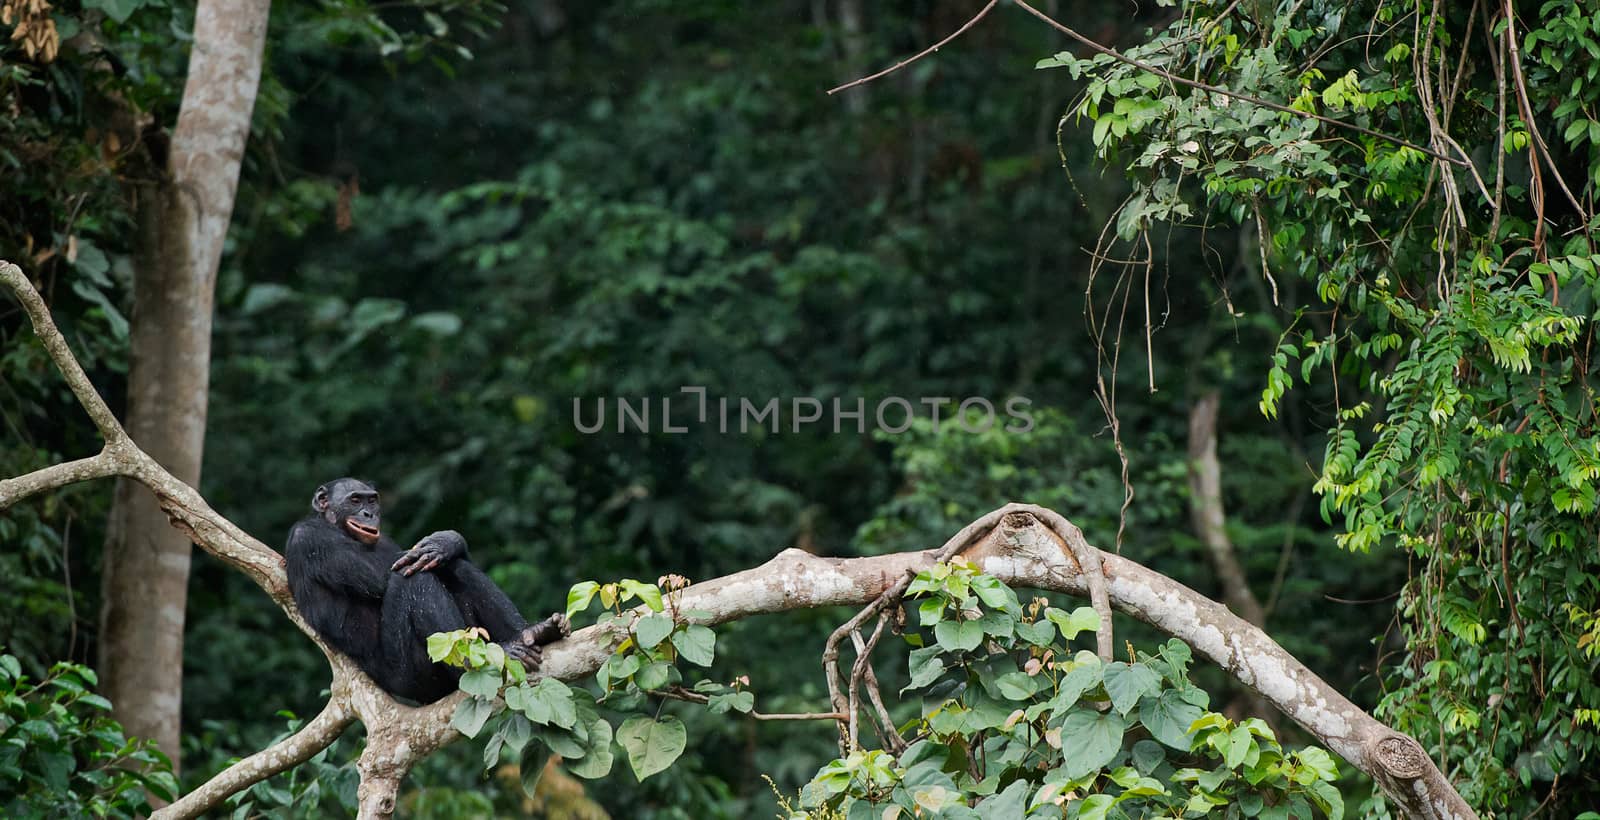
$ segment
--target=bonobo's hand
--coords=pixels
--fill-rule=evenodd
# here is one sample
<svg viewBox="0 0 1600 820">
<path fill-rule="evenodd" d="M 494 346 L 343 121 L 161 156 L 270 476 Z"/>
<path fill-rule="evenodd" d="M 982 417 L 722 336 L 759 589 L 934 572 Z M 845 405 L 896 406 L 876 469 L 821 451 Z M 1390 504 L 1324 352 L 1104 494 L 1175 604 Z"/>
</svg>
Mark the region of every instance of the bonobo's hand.
<svg viewBox="0 0 1600 820">
<path fill-rule="evenodd" d="M 421 540 L 394 562 L 391 569 L 409 577 L 419 571 L 430 571 L 441 565 L 462 557 L 467 553 L 467 546 L 464 538 L 457 531 L 447 530 L 432 533 Z"/>
</svg>

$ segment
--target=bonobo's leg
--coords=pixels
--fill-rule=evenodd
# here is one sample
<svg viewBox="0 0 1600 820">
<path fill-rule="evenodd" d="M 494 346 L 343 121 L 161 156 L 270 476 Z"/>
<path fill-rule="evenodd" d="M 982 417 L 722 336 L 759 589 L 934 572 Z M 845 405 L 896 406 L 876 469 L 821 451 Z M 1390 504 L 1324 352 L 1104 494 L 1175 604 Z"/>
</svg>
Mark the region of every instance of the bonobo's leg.
<svg viewBox="0 0 1600 820">
<path fill-rule="evenodd" d="M 471 625 L 480 626 L 488 630 L 492 639 L 502 644 L 508 653 L 524 663 L 531 671 L 537 667 L 542 657 L 541 646 L 561 639 L 571 632 L 565 616 L 558 613 L 531 627 L 505 593 L 481 570 L 467 560 L 461 559 L 434 571 L 450 590 L 458 607 Z"/>
<path fill-rule="evenodd" d="M 528 623 L 506 594 L 481 570 L 466 559 L 461 559 L 433 571 L 448 589 L 458 608 L 466 618 L 468 624 L 486 629 L 493 640 L 500 642 L 511 640 L 527 629 Z"/>
<path fill-rule="evenodd" d="M 377 681 L 387 691 L 426 703 L 439 699 L 456 688 L 459 672 L 431 660 L 427 653 L 427 639 L 431 634 L 463 629 L 470 625 L 447 586 L 432 573 L 423 572 L 411 576 L 391 575 L 383 603 L 381 640 L 388 680 Z"/>
</svg>

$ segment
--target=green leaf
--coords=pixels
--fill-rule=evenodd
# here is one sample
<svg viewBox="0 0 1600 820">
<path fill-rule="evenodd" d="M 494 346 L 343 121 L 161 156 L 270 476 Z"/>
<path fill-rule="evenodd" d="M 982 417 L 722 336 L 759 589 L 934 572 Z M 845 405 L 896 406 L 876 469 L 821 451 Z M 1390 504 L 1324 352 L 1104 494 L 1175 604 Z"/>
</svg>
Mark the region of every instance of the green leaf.
<svg viewBox="0 0 1600 820">
<path fill-rule="evenodd" d="M 1078 820 L 1105 820 L 1111 807 L 1115 804 L 1115 797 L 1107 794 L 1095 794 L 1087 797 L 1079 803 L 1077 816 Z"/>
<path fill-rule="evenodd" d="M 746 691 L 741 691 L 714 695 L 709 698 L 708 709 L 714 714 L 724 714 L 731 710 L 743 713 L 748 713 L 753 709 L 754 699 L 753 693 Z"/>
<path fill-rule="evenodd" d="M 1099 616 L 1092 607 L 1079 607 L 1069 614 L 1062 610 L 1050 606 L 1046 611 L 1046 618 L 1057 625 L 1061 632 L 1064 640 L 1073 640 L 1080 632 L 1097 630 L 1100 624 Z"/>
<path fill-rule="evenodd" d="M 1123 718 L 1114 712 L 1101 713 L 1091 709 L 1081 708 L 1068 715 L 1060 727 L 1061 745 L 1063 752 L 1063 766 L 1069 779 L 1075 779 L 1100 770 L 1113 760 L 1120 750 L 1123 734 L 1128 726 Z"/>
<path fill-rule="evenodd" d="M 537 734 L 542 744 L 529 744 L 546 746 L 554 753 L 569 761 L 582 759 L 587 755 L 588 749 L 583 742 L 570 731 L 549 726 L 538 729 Z"/>
<path fill-rule="evenodd" d="M 596 581 L 585 581 L 576 584 L 571 587 L 567 595 L 566 614 L 569 619 L 587 609 L 600 586 Z"/>
<path fill-rule="evenodd" d="M 949 651 L 974 651 L 981 645 L 984 637 L 983 627 L 977 621 L 944 621 L 935 626 L 935 636 L 939 645 Z"/>
<path fill-rule="evenodd" d="M 907 691 L 924 687 L 937 680 L 945 670 L 945 665 L 941 655 L 944 650 L 940 645 L 913 650 L 909 655 L 909 665 L 910 682 L 901 692 L 902 694 Z"/>
<path fill-rule="evenodd" d="M 1185 698 L 1181 690 L 1167 690 L 1157 697 L 1146 700 L 1140 705 L 1139 720 L 1156 740 L 1167 746 L 1187 753 L 1191 747 L 1190 727 L 1204 715 L 1203 710 Z"/>
<path fill-rule="evenodd" d="M 689 625 L 682 631 L 674 632 L 671 636 L 671 642 L 685 660 L 703 667 L 708 667 L 713 663 L 716 635 L 710 628 L 700 625 Z"/>
<path fill-rule="evenodd" d="M 1010 613 L 1019 613 L 1021 608 L 1016 594 L 997 579 L 990 576 L 984 575 L 974 579 L 972 583 L 973 590 L 985 606 Z"/>
<path fill-rule="evenodd" d="M 614 764 L 614 752 L 612 746 L 613 730 L 610 724 L 602 719 L 597 719 L 588 724 L 589 733 L 588 752 L 580 760 L 567 762 L 566 767 L 571 774 L 587 779 L 595 779 L 607 776 Z"/>
<path fill-rule="evenodd" d="M 523 747 L 519 764 L 519 779 L 523 792 L 530 798 L 536 797 L 535 791 L 538 783 L 541 778 L 552 751 L 545 745 L 541 743 L 528 743 Z"/>
<path fill-rule="evenodd" d="M 632 579 L 624 579 L 618 583 L 624 592 L 631 593 L 640 599 L 654 612 L 661 612 L 664 608 L 661 593 L 658 587 L 653 584 L 648 584 Z"/>
<path fill-rule="evenodd" d="M 995 685 L 1001 695 L 1009 700 L 1018 701 L 1026 700 L 1034 695 L 1039 687 L 1039 679 L 1020 671 L 1014 671 L 999 677 Z"/>
<path fill-rule="evenodd" d="M 491 699 L 498 694 L 501 682 L 501 675 L 495 670 L 486 668 L 468 671 L 462 675 L 459 684 L 460 689 L 480 698 Z"/>
<path fill-rule="evenodd" d="M 1342 820 L 1345 809 L 1342 796 L 1333 784 L 1326 782 L 1319 781 L 1311 784 L 1307 787 L 1313 801 L 1323 812 L 1329 820 Z"/>
<path fill-rule="evenodd" d="M 84 9 L 97 9 L 102 11 L 118 23 L 124 23 L 136 11 L 147 4 L 147 0 L 84 0 L 83 5 Z"/>
<path fill-rule="evenodd" d="M 452 336 L 458 333 L 462 326 L 462 320 L 454 313 L 439 311 L 419 314 L 413 317 L 410 321 L 413 326 L 438 336 Z"/>
<path fill-rule="evenodd" d="M 658 720 L 645 716 L 634 716 L 623 723 L 616 733 L 616 738 L 627 754 L 630 765 L 637 779 L 641 781 L 669 767 L 682 753 L 686 744 L 686 728 L 676 717 L 669 716 Z"/>
<path fill-rule="evenodd" d="M 1029 623 L 1025 622 L 1017 622 L 1014 627 L 1016 635 L 1023 640 L 1036 646 L 1049 646 L 1054 640 L 1056 633 L 1055 625 L 1046 620 Z"/>
<path fill-rule="evenodd" d="M 672 665 L 662 662 L 653 662 L 644 666 L 634 677 L 635 684 L 645 691 L 651 691 L 662 688 L 668 684 L 672 669 Z"/>
<path fill-rule="evenodd" d="M 538 702 L 548 710 L 549 716 L 548 722 L 563 728 L 572 728 L 577 722 L 577 712 L 573 697 L 573 691 L 568 685 L 558 679 L 546 677 L 541 679 L 533 686 L 527 700 L 531 702 Z"/>
<path fill-rule="evenodd" d="M 1105 665 L 1103 679 L 1107 693 L 1118 712 L 1125 715 L 1133 709 L 1145 695 L 1159 693 L 1161 684 L 1161 676 L 1147 665 L 1141 663 L 1129 664 L 1115 661 Z"/>
<path fill-rule="evenodd" d="M 1134 744 L 1131 755 L 1133 767 L 1143 775 L 1150 775 L 1165 759 L 1165 752 L 1160 743 L 1146 739 Z"/>
<path fill-rule="evenodd" d="M 1250 751 L 1256 744 L 1255 739 L 1246 727 L 1238 726 L 1230 730 L 1228 737 L 1228 745 L 1224 753 L 1224 762 L 1230 769 L 1239 767 L 1246 759 Z"/>
<path fill-rule="evenodd" d="M 493 712 L 493 702 L 476 697 L 468 697 L 459 703 L 452 717 L 451 726 L 468 738 L 474 738 L 482 728 Z"/>
<path fill-rule="evenodd" d="M 1004 791 L 982 801 L 978 807 L 979 815 L 985 820 L 1022 820 L 1025 816 L 1031 783 L 1025 779 L 1019 779 L 1011 783 Z"/>
<path fill-rule="evenodd" d="M 664 614 L 656 614 L 641 618 L 634 626 L 633 631 L 639 645 L 647 649 L 654 648 L 671 634 L 675 625 L 671 617 Z"/>
</svg>

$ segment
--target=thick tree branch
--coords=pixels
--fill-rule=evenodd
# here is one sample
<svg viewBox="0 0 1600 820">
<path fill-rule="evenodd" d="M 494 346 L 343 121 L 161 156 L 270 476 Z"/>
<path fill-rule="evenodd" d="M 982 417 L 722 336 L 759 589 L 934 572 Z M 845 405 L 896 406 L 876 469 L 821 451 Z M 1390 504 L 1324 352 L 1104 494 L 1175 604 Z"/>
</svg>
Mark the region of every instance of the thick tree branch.
<svg viewBox="0 0 1600 820">
<path fill-rule="evenodd" d="M 264 779 L 304 762 L 332 744 L 355 719 L 346 697 L 332 697 L 320 714 L 295 733 L 265 749 L 240 760 L 175 802 L 156 812 L 154 818 L 193 818 L 220 804 L 230 796 Z"/>
<path fill-rule="evenodd" d="M 0 511 L 32 495 L 88 480 L 118 475 L 121 471 L 119 462 L 113 454 L 104 450 L 94 456 L 54 465 L 18 477 L 0 480 Z"/>
</svg>

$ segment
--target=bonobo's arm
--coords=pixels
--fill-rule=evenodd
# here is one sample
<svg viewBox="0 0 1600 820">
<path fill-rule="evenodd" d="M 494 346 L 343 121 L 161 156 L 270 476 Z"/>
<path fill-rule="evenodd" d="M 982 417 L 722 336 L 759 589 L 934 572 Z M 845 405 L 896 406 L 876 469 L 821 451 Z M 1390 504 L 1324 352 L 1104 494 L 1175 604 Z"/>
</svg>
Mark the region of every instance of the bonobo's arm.
<svg viewBox="0 0 1600 820">
<path fill-rule="evenodd" d="M 445 530 L 432 533 L 421 540 L 409 550 L 405 552 L 393 563 L 391 570 L 396 571 L 408 576 L 420 571 L 430 571 L 444 564 L 467 557 L 467 544 L 463 536 L 453 530 Z"/>
<path fill-rule="evenodd" d="M 335 530 L 315 522 L 302 521 L 291 530 L 285 552 L 291 581 L 297 576 L 343 592 L 381 601 L 387 589 L 388 575 L 373 563 L 370 556 L 360 553 L 354 543 Z"/>
</svg>

